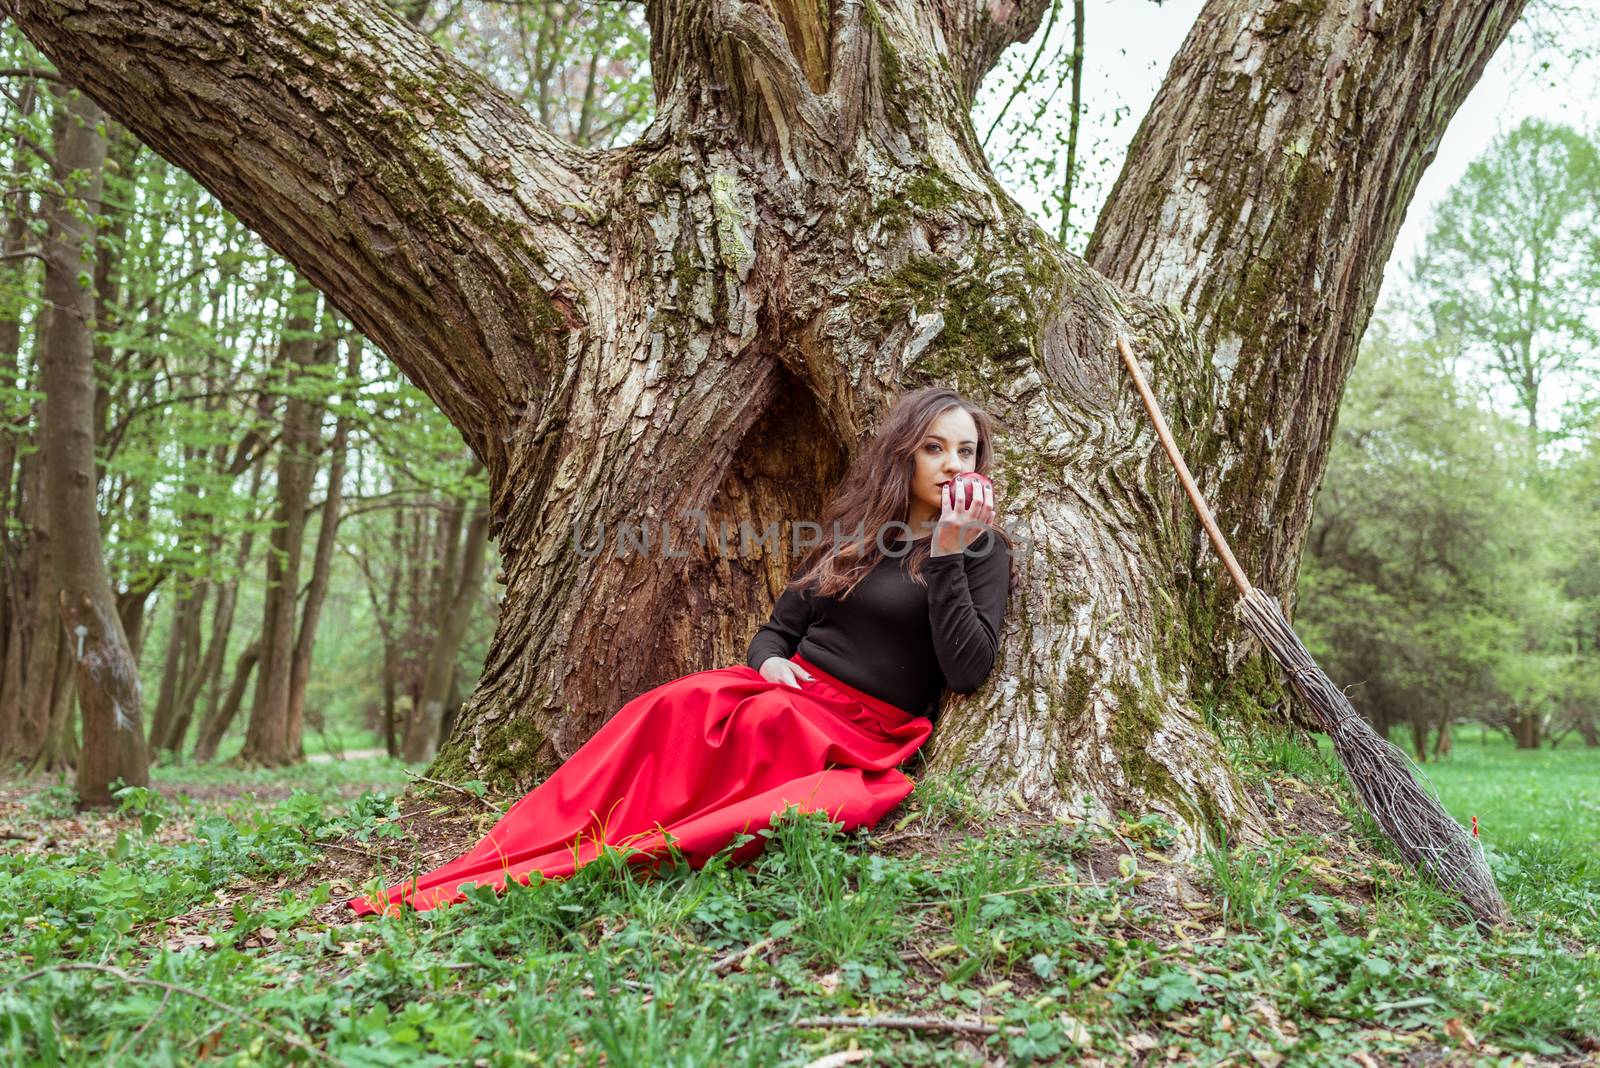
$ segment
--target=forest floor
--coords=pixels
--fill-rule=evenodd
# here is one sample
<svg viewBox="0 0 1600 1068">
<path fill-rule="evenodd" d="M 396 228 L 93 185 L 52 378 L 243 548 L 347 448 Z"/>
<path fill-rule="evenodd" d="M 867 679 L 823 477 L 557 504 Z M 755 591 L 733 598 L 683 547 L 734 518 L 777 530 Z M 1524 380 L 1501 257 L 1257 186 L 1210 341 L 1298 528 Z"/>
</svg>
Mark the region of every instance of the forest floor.
<svg viewBox="0 0 1600 1068">
<path fill-rule="evenodd" d="M 1291 741 L 1234 745 L 1237 764 L 1273 823 L 1268 840 L 1179 859 L 1172 830 L 1156 818 L 1106 824 L 1042 821 L 1025 812 L 983 810 L 958 783 L 929 779 L 872 834 L 841 835 L 817 815 L 779 820 L 754 864 L 667 867 L 646 878 L 613 855 L 560 882 L 472 892 L 467 905 L 383 919 L 353 917 L 346 898 L 447 860 L 477 840 L 511 799 L 480 798 L 481 783 L 405 793 L 417 773 L 386 759 L 345 759 L 262 773 L 213 766 L 158 768 L 152 790 L 128 790 L 117 814 L 75 813 L 67 783 L 0 782 L 0 910 L 9 947 L 0 964 L 0 1057 L 13 1064 L 407 1064 L 739 1065 L 1302 1064 L 1595 1064 L 1600 1031 L 1600 753 L 1572 750 L 1527 754 L 1470 746 L 1428 772 L 1458 819 L 1477 815 L 1516 924 L 1485 936 L 1456 905 L 1398 865 L 1324 753 Z"/>
</svg>

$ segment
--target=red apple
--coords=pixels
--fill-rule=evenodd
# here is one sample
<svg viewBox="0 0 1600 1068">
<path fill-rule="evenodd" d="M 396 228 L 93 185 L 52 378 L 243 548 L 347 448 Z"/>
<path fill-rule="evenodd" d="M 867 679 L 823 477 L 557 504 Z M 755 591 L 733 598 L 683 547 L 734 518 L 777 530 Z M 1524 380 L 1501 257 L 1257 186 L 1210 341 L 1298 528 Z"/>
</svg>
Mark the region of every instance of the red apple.
<svg viewBox="0 0 1600 1068">
<path fill-rule="evenodd" d="M 956 493 L 961 493 L 964 487 L 966 492 L 961 499 L 966 507 L 970 507 L 973 501 L 979 492 L 979 484 L 992 485 L 991 480 L 981 473 L 975 472 L 963 472 L 954 478 Z"/>
</svg>

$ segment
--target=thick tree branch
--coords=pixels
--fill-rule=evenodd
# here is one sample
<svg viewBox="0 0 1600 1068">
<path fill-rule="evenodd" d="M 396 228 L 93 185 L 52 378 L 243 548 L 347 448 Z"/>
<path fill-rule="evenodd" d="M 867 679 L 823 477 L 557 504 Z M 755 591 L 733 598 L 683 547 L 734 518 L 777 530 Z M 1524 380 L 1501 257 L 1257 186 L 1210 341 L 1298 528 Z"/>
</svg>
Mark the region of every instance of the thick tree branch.
<svg viewBox="0 0 1600 1068">
<path fill-rule="evenodd" d="M 602 157 L 564 144 L 473 71 L 454 61 L 378 0 L 313 0 L 290 8 L 247 0 L 130 4 L 121 0 L 61 0 L 47 4 L 5 0 L 0 4 L 61 71 L 156 150 L 197 177 L 236 215 L 293 263 L 435 400 L 493 469 L 499 469 L 509 415 L 541 404 L 567 356 L 562 336 L 596 314 L 586 303 L 602 270 L 605 245 L 593 227 L 592 180 Z"/>
<path fill-rule="evenodd" d="M 1007 47 L 1029 39 L 1037 32 L 1045 11 L 1051 7 L 1051 0 L 932 0 L 949 50 L 951 61 L 957 72 L 961 90 L 969 107 L 983 78 L 993 67 Z"/>
<path fill-rule="evenodd" d="M 1407 206 L 1449 120 L 1516 19 L 1525 0 L 1382 0 L 1310 5 L 1291 0 L 1256 5 L 1242 13 L 1238 0 L 1209 0 L 1139 131 L 1086 252 L 1090 263 L 1114 281 L 1190 314 L 1224 390 L 1211 476 L 1227 471 L 1213 497 L 1231 538 L 1253 547 L 1244 564 L 1258 582 L 1276 592 L 1290 591 L 1339 400 Z M 1274 440 L 1274 428 L 1294 428 L 1292 448 Z"/>
</svg>

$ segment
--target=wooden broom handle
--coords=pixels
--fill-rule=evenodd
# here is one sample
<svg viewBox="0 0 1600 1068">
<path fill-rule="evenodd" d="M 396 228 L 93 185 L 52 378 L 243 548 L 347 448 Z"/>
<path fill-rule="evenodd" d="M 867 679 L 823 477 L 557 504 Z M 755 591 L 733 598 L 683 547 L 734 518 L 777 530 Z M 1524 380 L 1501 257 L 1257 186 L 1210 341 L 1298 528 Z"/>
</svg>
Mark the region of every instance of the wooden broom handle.
<svg viewBox="0 0 1600 1068">
<path fill-rule="evenodd" d="M 1253 588 L 1237 561 L 1211 513 L 1174 441 L 1163 415 L 1125 338 L 1119 334 L 1116 340 L 1124 363 L 1131 375 L 1163 447 L 1177 472 L 1179 479 L 1220 557 L 1241 594 L 1248 596 Z"/>
</svg>

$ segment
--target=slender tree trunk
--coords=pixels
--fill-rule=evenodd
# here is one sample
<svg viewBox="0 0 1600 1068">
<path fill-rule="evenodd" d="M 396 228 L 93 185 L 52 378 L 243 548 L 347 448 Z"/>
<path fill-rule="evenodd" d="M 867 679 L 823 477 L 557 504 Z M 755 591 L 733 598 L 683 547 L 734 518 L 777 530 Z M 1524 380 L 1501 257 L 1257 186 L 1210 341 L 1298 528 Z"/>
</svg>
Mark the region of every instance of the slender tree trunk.
<svg viewBox="0 0 1600 1068">
<path fill-rule="evenodd" d="M 8 750 L 10 738 L 9 724 L 16 719 L 13 691 L 21 676 L 20 664 L 24 607 L 17 599 L 21 581 L 16 573 L 18 553 L 9 527 L 16 501 L 13 491 L 18 446 L 26 427 L 20 411 L 25 406 L 5 395 L 19 384 L 22 310 L 24 287 L 22 279 L 29 262 L 19 255 L 26 246 L 31 211 L 30 196 L 26 191 L 27 159 L 24 136 L 20 129 L 35 111 L 38 81 L 26 78 L 18 87 L 15 109 L 20 132 L 13 142 L 7 184 L 16 191 L 4 197 L 5 227 L 0 239 L 0 754 Z"/>
<path fill-rule="evenodd" d="M 1072 196 L 1077 175 L 1077 158 L 1082 107 L 1082 75 L 1084 66 L 1085 22 L 1085 0 L 1073 0 L 1073 24 L 1074 48 L 1071 59 L 1071 86 L 1069 127 L 1066 159 L 1062 181 L 1061 214 L 1057 236 L 1058 242 L 1064 245 L 1068 239 Z"/>
<path fill-rule="evenodd" d="M 1448 710 L 1438 719 L 1437 732 L 1434 748 L 1434 758 L 1436 762 L 1449 756 L 1453 748 L 1452 727 L 1452 717 Z"/>
<path fill-rule="evenodd" d="M 181 755 L 186 735 L 193 715 L 203 643 L 202 628 L 205 606 L 210 590 L 210 583 L 198 587 L 186 600 L 186 609 L 183 614 L 183 631 L 179 648 L 177 671 L 168 722 L 160 734 L 152 733 L 153 745 L 172 755 L 175 762 Z"/>
<path fill-rule="evenodd" d="M 109 338 L 119 325 L 115 318 L 122 303 L 121 253 L 126 243 L 129 215 L 124 207 L 128 198 L 120 191 L 134 167 L 141 146 L 131 132 L 119 125 L 112 125 L 108 131 L 108 163 L 101 202 L 95 206 L 103 239 L 97 242 L 93 279 L 98 330 L 92 341 L 96 381 L 94 424 L 96 442 L 106 442 L 112 399 L 108 371 L 117 361 Z M 128 376 L 121 385 L 124 394 L 142 393 L 147 397 L 154 392 L 155 383 L 152 375 L 140 383 L 138 376 Z M 105 476 L 105 457 L 97 452 L 96 480 L 98 486 Z"/>
<path fill-rule="evenodd" d="M 277 474 L 277 497 L 272 538 L 266 566 L 266 594 L 257 685 L 241 759 L 250 764 L 279 767 L 295 760 L 290 745 L 290 693 L 292 685 L 300 568 L 309 490 L 315 469 L 313 456 L 320 442 L 319 408 L 291 391 L 286 407 Z M 292 386 L 316 360 L 318 341 L 312 333 L 315 319 L 310 308 L 314 295 L 302 282 L 297 284 L 282 346 L 286 380 Z"/>
<path fill-rule="evenodd" d="M 3 636 L 3 642 L 0 646 L 0 760 L 11 754 L 17 742 L 17 726 L 21 716 L 21 691 L 25 671 L 24 618 L 19 610 L 24 606 L 11 601 L 15 615 Z M 0 573 L 0 579 L 8 579 L 6 575 Z"/>
<path fill-rule="evenodd" d="M 174 729 L 173 753 L 181 754 L 189 722 L 193 720 L 195 710 L 203 693 L 210 695 L 201 722 L 206 722 L 214 716 L 219 693 L 219 679 L 225 658 L 235 610 L 238 584 L 237 577 L 217 584 L 216 606 L 213 613 L 210 637 L 203 656 L 186 682 L 179 698 L 179 706 L 183 713 L 183 722 Z"/>
<path fill-rule="evenodd" d="M 381 680 L 382 700 L 379 712 L 380 726 L 387 755 L 398 758 L 400 754 L 396 715 L 398 667 L 396 623 L 401 557 L 397 550 L 397 533 L 403 523 L 403 508 L 392 509 L 390 535 L 390 552 L 385 555 L 390 563 L 382 589 L 370 555 L 358 550 L 351 554 L 361 572 L 383 646 L 383 662 Z"/>
<path fill-rule="evenodd" d="M 179 716 L 179 702 L 185 677 L 193 670 L 194 648 L 198 640 L 205 597 L 203 586 L 189 585 L 180 592 L 173 608 L 172 619 L 154 713 L 152 717 L 148 744 L 153 753 L 159 751 L 173 752 L 172 736 L 175 723 Z"/>
<path fill-rule="evenodd" d="M 260 659 L 261 641 L 257 638 L 242 652 L 236 663 L 233 679 L 227 694 L 214 716 L 207 721 L 203 727 L 194 752 L 194 760 L 202 763 L 214 760 L 223 739 L 241 707 L 251 674 Z"/>
<path fill-rule="evenodd" d="M 302 739 L 305 697 L 311 669 L 315 638 L 322 608 L 330 584 L 332 562 L 340 519 L 350 423 L 348 415 L 340 415 L 336 420 L 333 436 L 329 446 L 330 455 L 327 473 L 327 491 L 322 507 L 311 577 L 308 586 L 292 663 L 292 675 L 289 699 L 289 751 L 296 760 L 303 758 Z M 346 336 L 347 359 L 345 381 L 352 384 L 358 382 L 361 348 L 359 337 Z"/>
<path fill-rule="evenodd" d="M 31 764 L 30 773 L 45 774 L 67 771 L 77 766 L 81 754 L 75 722 L 78 707 L 73 660 L 68 642 L 60 641 L 56 643 L 56 658 L 51 687 L 44 743 Z"/>
<path fill-rule="evenodd" d="M 21 462 L 21 523 L 26 539 L 19 566 L 12 573 L 14 595 L 20 608 L 17 621 L 19 639 L 10 645 L 16 659 L 8 660 L 0 722 L 8 756 L 32 765 L 37 760 L 47 739 L 56 675 L 55 667 L 62 635 L 60 611 L 56 601 L 58 540 L 52 517 L 45 505 L 44 456 L 33 452 Z M 41 337 L 41 350 L 49 340 Z"/>
<path fill-rule="evenodd" d="M 38 454 L 20 451 L 28 440 L 30 423 L 36 425 L 38 406 L 20 409 L 0 427 L 0 438 L 17 469 L 14 484 L 8 471 L 4 491 L 8 505 L 5 516 L 17 516 L 16 539 L 8 525 L 0 534 L 0 576 L 17 640 L 7 642 L 7 660 L 0 675 L 0 753 L 30 764 L 37 759 L 47 728 L 55 675 L 53 668 L 59 636 L 59 610 L 55 602 L 55 547 L 48 513 L 45 507 L 42 461 Z M 20 319 L 24 290 L 19 277 L 12 277 L 14 300 L 3 324 L 12 366 L 19 372 L 14 381 L 20 384 Z M 19 223 L 26 225 L 27 193 L 17 196 L 17 214 L 7 222 L 7 239 L 15 235 L 18 249 L 35 238 L 16 233 Z M 53 104 L 51 145 L 62 145 L 69 120 L 65 103 L 58 100 Z M 38 317 L 33 347 L 35 365 L 45 343 L 48 317 Z M 21 272 L 27 260 L 7 261 L 4 270 Z M 13 159 L 23 159 L 25 147 L 20 132 Z M 36 369 L 32 388 L 39 388 Z"/>
<path fill-rule="evenodd" d="M 481 591 L 488 539 L 489 518 L 486 509 L 478 508 L 474 513 L 465 535 L 465 543 L 451 598 L 443 614 L 429 652 L 421 695 L 406 734 L 405 760 L 415 762 L 431 759 L 437 746 L 463 640 Z"/>
<path fill-rule="evenodd" d="M 75 666 L 76 687 L 83 714 L 83 745 L 76 771 L 80 803 L 96 807 L 111 804 L 111 783 L 119 778 L 131 786 L 149 783 L 139 677 L 105 569 L 96 494 L 93 410 L 95 385 L 91 337 L 95 313 L 94 292 L 78 282 L 87 262 L 93 226 L 93 207 L 100 199 L 107 141 L 98 129 L 104 114 L 88 96 L 73 93 L 65 140 L 57 150 L 58 179 L 70 192 L 47 198 L 48 235 L 45 247 L 48 344 L 41 351 L 41 377 L 46 397 L 41 436 L 48 478 L 46 501 L 59 544 L 56 566 L 60 613 Z"/>
<path fill-rule="evenodd" d="M 1590 714 L 1579 717 L 1577 728 L 1587 748 L 1600 747 L 1600 729 L 1597 729 L 1596 718 Z"/>
<path fill-rule="evenodd" d="M 1521 10 L 1521 0 L 1397 0 L 1383 5 L 1209 0 L 1171 68 L 1081 262 L 1040 231 L 995 183 L 968 119 L 977 85 L 1007 47 L 1033 34 L 1049 1 L 881 0 L 858 4 L 647 2 L 657 119 L 637 143 L 610 153 L 567 146 L 377 2 L 305 0 L 292 19 L 261 18 L 255 6 L 126 8 L 120 0 L 1 1 L 48 56 L 281 250 L 443 409 L 484 464 L 508 587 L 484 673 L 432 772 L 527 788 L 634 694 L 689 671 L 737 662 L 792 562 L 776 552 L 731 558 L 696 545 L 686 557 L 574 546 L 573 534 L 650 520 L 692 532 L 689 510 L 755 529 L 813 517 L 899 389 L 951 383 L 988 408 L 1005 431 L 995 469 L 1004 522 L 1025 543 L 994 677 L 975 698 L 947 707 L 929 754 L 932 769 L 977 768 L 979 790 L 1051 810 L 1162 811 L 1190 830 L 1254 819 L 1199 708 L 1281 691 L 1225 611 L 1232 601 L 1115 358 L 1115 336 L 1130 335 L 1242 562 L 1263 587 L 1288 601 L 1338 402 L 1405 209 L 1448 121 Z"/>
<path fill-rule="evenodd" d="M 400 757 L 399 684 L 401 660 L 397 629 L 397 611 L 399 603 L 402 568 L 405 557 L 394 551 L 391 555 L 392 565 L 386 595 L 383 616 L 388 622 L 384 635 L 384 738 L 387 755 Z M 391 534 L 391 546 L 398 551 L 398 538 L 403 528 L 404 512 L 396 508 Z"/>
<path fill-rule="evenodd" d="M 202 720 L 202 733 L 219 718 L 222 677 L 236 610 L 239 581 L 249 562 L 254 533 L 248 527 L 241 535 L 236 552 L 233 571 L 223 585 L 218 600 L 218 607 L 213 619 L 212 636 L 195 685 L 204 688 L 207 694 L 206 712 Z M 252 505 L 249 514 L 253 520 L 256 514 L 254 504 L 258 497 L 263 475 L 264 460 L 259 457 L 253 466 L 249 499 Z M 213 757 L 217 745 L 214 740 L 211 750 Z M 222 737 L 219 731 L 216 735 L 217 742 Z"/>
<path fill-rule="evenodd" d="M 1511 731 L 1517 749 L 1538 749 L 1542 741 L 1542 716 L 1536 712 L 1525 712 L 1519 714 L 1513 722 Z"/>
</svg>

